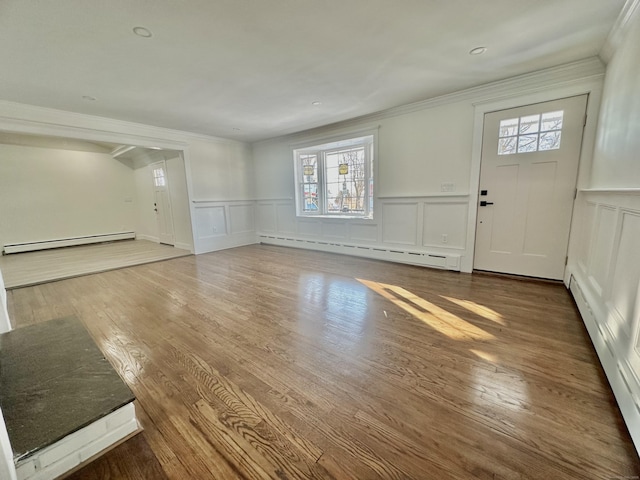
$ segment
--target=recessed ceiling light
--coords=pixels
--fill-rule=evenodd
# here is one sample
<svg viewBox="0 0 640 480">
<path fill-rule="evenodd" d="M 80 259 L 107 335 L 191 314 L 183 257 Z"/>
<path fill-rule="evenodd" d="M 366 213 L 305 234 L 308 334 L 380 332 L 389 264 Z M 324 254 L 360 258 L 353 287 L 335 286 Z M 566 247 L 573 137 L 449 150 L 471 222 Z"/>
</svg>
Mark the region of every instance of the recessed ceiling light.
<svg viewBox="0 0 640 480">
<path fill-rule="evenodd" d="M 141 26 L 138 26 L 133 28 L 133 33 L 141 37 L 148 38 L 152 37 L 152 32 L 146 28 Z"/>
<path fill-rule="evenodd" d="M 159 150 L 163 149 L 161 147 L 153 146 L 151 147 L 147 147 L 150 149 L 155 150 Z"/>
<path fill-rule="evenodd" d="M 486 52 L 488 48 L 484 47 L 476 47 L 469 51 L 469 54 L 472 55 L 480 55 Z"/>
<path fill-rule="evenodd" d="M 96 101 L 96 98 L 92 96 L 87 95 L 83 95 L 82 98 L 83 100 L 88 101 Z"/>
</svg>

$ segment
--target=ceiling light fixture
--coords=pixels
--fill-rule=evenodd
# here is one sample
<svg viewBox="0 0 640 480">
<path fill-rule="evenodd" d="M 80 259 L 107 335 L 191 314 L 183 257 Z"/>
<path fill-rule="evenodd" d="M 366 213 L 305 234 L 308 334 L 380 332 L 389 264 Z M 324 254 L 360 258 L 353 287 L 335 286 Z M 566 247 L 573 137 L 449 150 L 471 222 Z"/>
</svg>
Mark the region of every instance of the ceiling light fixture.
<svg viewBox="0 0 640 480">
<path fill-rule="evenodd" d="M 152 32 L 148 29 L 144 27 L 140 26 L 138 26 L 133 28 L 133 33 L 138 36 L 145 38 L 149 38 L 152 37 Z"/>
<path fill-rule="evenodd" d="M 313 106 L 318 106 L 322 105 L 322 102 L 318 101 L 315 101 L 313 102 L 312 103 Z"/>
<path fill-rule="evenodd" d="M 484 54 L 487 50 L 487 48 L 485 47 L 476 47 L 469 51 L 469 54 L 472 55 L 479 55 Z"/>
<path fill-rule="evenodd" d="M 90 101 L 96 101 L 96 98 L 92 96 L 87 95 L 83 95 L 82 98 L 83 100 Z"/>
</svg>

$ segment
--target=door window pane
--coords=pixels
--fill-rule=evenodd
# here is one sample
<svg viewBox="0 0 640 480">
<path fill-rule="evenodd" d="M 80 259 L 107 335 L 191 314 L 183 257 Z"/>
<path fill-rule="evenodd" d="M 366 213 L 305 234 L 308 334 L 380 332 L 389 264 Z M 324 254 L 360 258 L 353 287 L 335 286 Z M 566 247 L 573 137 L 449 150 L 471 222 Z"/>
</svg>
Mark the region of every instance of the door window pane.
<svg viewBox="0 0 640 480">
<path fill-rule="evenodd" d="M 552 131 L 550 132 L 545 132 L 540 135 L 539 151 L 555 150 L 560 148 L 561 136 L 561 131 Z"/>
<path fill-rule="evenodd" d="M 515 136 L 518 132 L 518 127 L 519 121 L 518 117 L 513 119 L 503 120 L 500 123 L 499 137 Z"/>
<path fill-rule="evenodd" d="M 542 120 L 541 131 L 550 131 L 561 130 L 563 125 L 563 111 L 557 111 L 555 112 L 549 112 L 542 115 Z"/>
<path fill-rule="evenodd" d="M 153 169 L 154 185 L 157 187 L 162 187 L 166 185 L 166 182 L 163 168 L 159 167 L 161 168 L 157 168 Z"/>
<path fill-rule="evenodd" d="M 518 153 L 526 153 L 559 149 L 561 141 L 561 130 L 563 126 L 563 111 L 554 111 L 545 113 L 525 116 L 501 121 L 499 126 L 498 155 L 506 155 Z"/>
<path fill-rule="evenodd" d="M 539 131 L 540 115 L 536 115 L 526 116 L 520 118 L 520 123 L 519 134 L 530 134 L 535 133 Z"/>
<path fill-rule="evenodd" d="M 508 137 L 504 138 L 500 138 L 498 146 L 498 155 L 505 155 L 512 154 L 516 153 L 517 137 Z"/>
<path fill-rule="evenodd" d="M 533 152 L 537 151 L 537 147 L 538 135 L 523 135 L 518 137 L 518 153 L 522 153 Z"/>
</svg>

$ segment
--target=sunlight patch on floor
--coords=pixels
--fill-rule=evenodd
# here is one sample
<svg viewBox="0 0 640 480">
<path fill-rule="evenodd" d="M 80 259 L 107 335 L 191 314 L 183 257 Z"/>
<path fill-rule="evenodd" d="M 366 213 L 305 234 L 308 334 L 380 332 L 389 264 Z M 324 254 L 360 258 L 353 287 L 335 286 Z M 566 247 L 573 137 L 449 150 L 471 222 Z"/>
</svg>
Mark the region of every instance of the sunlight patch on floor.
<svg viewBox="0 0 640 480">
<path fill-rule="evenodd" d="M 361 283 L 434 329 L 452 339 L 459 340 L 487 340 L 495 338 L 491 334 L 434 304 L 412 293 L 401 287 L 362 279 L 356 279 Z"/>
<path fill-rule="evenodd" d="M 471 312 L 491 321 L 495 322 L 506 327 L 506 323 L 502 316 L 502 315 L 487 307 L 468 300 L 464 300 L 446 296 L 440 296 L 440 297 L 466 309 Z"/>
<path fill-rule="evenodd" d="M 481 359 L 487 361 L 491 363 L 496 364 L 498 363 L 498 358 L 494 355 L 480 350 L 474 349 L 469 349 L 469 351 Z"/>
</svg>

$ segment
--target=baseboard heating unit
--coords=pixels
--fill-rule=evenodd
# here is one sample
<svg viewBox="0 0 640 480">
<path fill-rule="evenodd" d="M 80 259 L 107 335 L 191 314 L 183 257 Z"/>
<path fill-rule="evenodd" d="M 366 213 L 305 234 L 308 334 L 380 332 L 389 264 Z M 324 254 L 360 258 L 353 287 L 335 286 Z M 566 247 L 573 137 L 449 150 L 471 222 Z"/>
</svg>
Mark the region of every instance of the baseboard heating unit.
<svg viewBox="0 0 640 480">
<path fill-rule="evenodd" d="M 112 241 L 130 239 L 135 239 L 135 232 L 119 232 L 115 233 L 103 234 L 67 238 L 41 241 L 10 244 L 4 245 L 3 254 L 8 254 L 25 252 L 49 249 L 71 246 L 108 242 Z"/>
<path fill-rule="evenodd" d="M 258 238 L 261 243 L 273 245 L 306 249 L 364 257 L 374 259 L 450 270 L 455 271 L 460 271 L 460 254 L 444 253 L 437 253 L 422 251 L 413 251 L 380 246 L 361 245 L 315 240 L 266 235 L 258 233 Z"/>
</svg>

